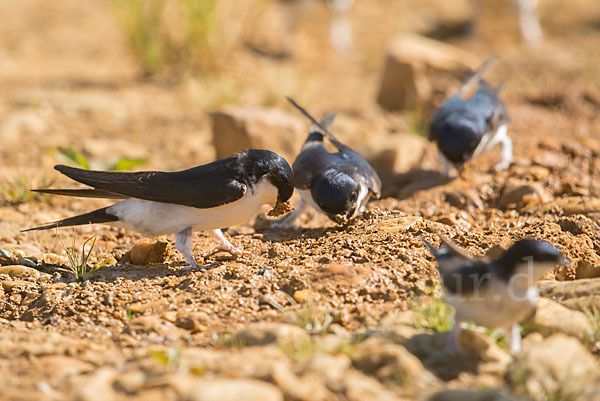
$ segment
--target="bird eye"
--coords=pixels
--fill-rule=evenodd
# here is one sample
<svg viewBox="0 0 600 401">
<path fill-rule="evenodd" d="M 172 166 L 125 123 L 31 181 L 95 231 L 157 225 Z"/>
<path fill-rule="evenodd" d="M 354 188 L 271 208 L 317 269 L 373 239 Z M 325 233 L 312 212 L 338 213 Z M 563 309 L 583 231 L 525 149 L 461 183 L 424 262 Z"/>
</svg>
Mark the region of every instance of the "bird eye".
<svg viewBox="0 0 600 401">
<path fill-rule="evenodd" d="M 357 194 L 356 192 L 352 192 L 349 197 L 349 198 L 351 201 L 355 201 L 357 198 Z"/>
</svg>

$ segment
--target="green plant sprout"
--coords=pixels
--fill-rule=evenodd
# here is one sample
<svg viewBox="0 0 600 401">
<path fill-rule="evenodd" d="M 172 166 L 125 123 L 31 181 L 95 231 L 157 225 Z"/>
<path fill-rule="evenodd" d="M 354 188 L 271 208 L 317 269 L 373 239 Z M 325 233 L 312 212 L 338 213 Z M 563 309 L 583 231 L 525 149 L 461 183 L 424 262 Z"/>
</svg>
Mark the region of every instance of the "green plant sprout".
<svg viewBox="0 0 600 401">
<path fill-rule="evenodd" d="M 69 266 L 58 268 L 60 270 L 67 272 L 72 273 L 77 281 L 82 282 L 87 281 L 90 275 L 95 272 L 106 264 L 108 252 L 92 265 L 89 264 L 90 257 L 95 246 L 97 236 L 94 235 L 86 240 L 82 245 L 81 256 L 79 256 L 75 248 L 75 237 L 73 240 L 73 244 L 71 248 L 66 247 L 56 232 L 57 239 L 67 254 L 69 261 Z M 91 240 L 91 244 L 87 253 L 86 252 L 86 246 Z"/>
<path fill-rule="evenodd" d="M 272 300 L 266 300 L 269 304 L 277 309 L 281 312 L 286 314 L 291 318 L 292 323 L 311 334 L 324 334 L 334 320 L 334 318 L 327 308 L 323 311 L 314 305 L 311 298 L 308 298 L 307 302 L 307 306 L 298 312 L 291 311 L 285 308 L 280 304 Z M 293 306 L 298 309 L 299 305 L 292 297 L 286 294 Z"/>
<path fill-rule="evenodd" d="M 91 161 L 75 149 L 63 147 L 58 147 L 57 150 L 58 154 L 69 163 L 84 169 L 90 169 L 95 166 L 99 169 L 113 171 L 123 171 L 130 170 L 136 167 L 144 164 L 148 162 L 148 158 L 120 158 L 113 162 L 99 162 Z"/>
</svg>

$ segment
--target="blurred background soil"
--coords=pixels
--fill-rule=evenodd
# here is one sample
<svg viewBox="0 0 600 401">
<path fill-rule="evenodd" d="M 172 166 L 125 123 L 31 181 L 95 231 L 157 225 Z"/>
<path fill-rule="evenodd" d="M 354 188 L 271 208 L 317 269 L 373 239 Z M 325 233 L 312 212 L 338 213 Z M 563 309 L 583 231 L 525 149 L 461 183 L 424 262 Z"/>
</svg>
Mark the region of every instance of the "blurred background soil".
<svg viewBox="0 0 600 401">
<path fill-rule="evenodd" d="M 600 239 L 600 9 L 597 0 L 540 0 L 539 10 L 545 41 L 537 47 L 525 45 L 520 34 L 516 7 L 509 0 L 470 1 L 358 0 L 348 15 L 355 43 L 349 52 L 336 52 L 329 39 L 331 11 L 318 1 L 294 9 L 295 27 L 287 33 L 285 4 L 264 0 L 206 2 L 197 20 L 181 20 L 186 1 L 146 1 L 165 7 L 151 30 L 137 30 L 130 13 L 137 1 L 0 1 L 0 172 L 0 248 L 33 260 L 37 272 L 0 272 L 0 398 L 14 400 L 53 399 L 223 399 L 225 387 L 251 398 L 297 400 L 422 399 L 447 388 L 447 399 L 500 400 L 502 395 L 451 393 L 457 389 L 495 388 L 507 397 L 565 400 L 586 396 L 581 392 L 530 385 L 523 373 L 534 351 L 509 365 L 507 352 L 483 335 L 475 338 L 486 345 L 465 367 L 440 356 L 435 325 L 419 323 L 423 304 L 440 295 L 433 259 L 418 237 L 436 241 L 435 232 L 446 234 L 472 254 L 495 256 L 519 238 L 532 237 L 549 240 L 573 261 L 571 266 L 547 274 L 548 296 L 584 313 L 590 309 L 566 300 L 580 298 L 600 308 Z M 139 266 L 127 263 L 128 251 L 143 239 L 139 234 L 103 226 L 25 233 L 20 230 L 106 205 L 106 201 L 25 195 L 30 187 L 74 185 L 51 168 L 66 161 L 57 148 L 73 149 L 96 166 L 106 166 L 120 160 L 148 159 L 135 169 L 178 170 L 210 162 L 217 157 L 212 125 L 215 113 L 242 108 L 263 119 L 264 109 L 276 109 L 301 128 L 287 132 L 266 131 L 261 143 L 268 148 L 289 141 L 300 144 L 310 126 L 285 101 L 290 95 L 317 116 L 334 110 L 339 114 L 333 129 L 340 139 L 379 161 L 385 196 L 370 203 L 367 213 L 349 227 L 338 227 L 312 211 L 300 220 L 300 229 L 272 231 L 264 214 L 250 223 L 227 229 L 234 244 L 252 252 L 253 256 L 236 258 L 212 251 L 214 244 L 204 233 L 195 233 L 194 252 L 200 263 L 223 262 L 221 266 L 202 272 L 181 271 L 184 259 L 167 244 L 160 264 Z M 465 50 L 477 63 L 496 53 L 500 59 L 485 76 L 493 85 L 503 83 L 501 94 L 512 119 L 509 132 L 514 142 L 515 160 L 509 170 L 493 173 L 497 149 L 470 163 L 462 176 L 450 181 L 440 178 L 435 146 L 425 141 L 427 120 L 435 106 L 458 87 L 460 79 L 449 73 L 443 81 L 426 74 L 436 84 L 428 99 L 411 108 L 389 112 L 376 103 L 390 43 L 402 32 L 424 35 Z M 108 253 L 108 263 L 82 285 L 56 266 L 68 263 L 63 243 L 78 249 L 94 233 L 98 237 L 92 260 Z M 559 330 L 560 323 L 550 331 L 531 330 L 530 345 L 573 338 L 547 337 Z M 598 363 L 598 348 L 590 338 L 572 346 L 584 348 L 591 367 Z M 567 291 L 554 285 L 584 283 Z M 390 152 L 399 165 L 389 162 L 383 149 Z"/>
</svg>

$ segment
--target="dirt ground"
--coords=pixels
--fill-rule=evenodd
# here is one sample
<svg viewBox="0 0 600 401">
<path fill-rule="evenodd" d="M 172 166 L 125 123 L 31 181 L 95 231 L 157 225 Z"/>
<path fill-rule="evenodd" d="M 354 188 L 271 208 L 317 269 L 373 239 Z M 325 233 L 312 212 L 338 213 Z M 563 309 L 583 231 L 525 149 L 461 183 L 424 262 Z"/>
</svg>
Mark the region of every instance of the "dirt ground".
<svg viewBox="0 0 600 401">
<path fill-rule="evenodd" d="M 518 398 L 529 394 L 505 376 L 505 368 L 491 373 L 447 361 L 432 363 L 409 346 L 412 335 L 431 331 L 400 323 L 404 311 L 414 311 L 419 301 L 439 292 L 439 282 L 432 257 L 420 240 L 421 236 L 437 243 L 436 232 L 447 235 L 472 254 L 493 256 L 519 238 L 534 237 L 553 242 L 573 264 L 548 273 L 547 280 L 578 280 L 600 278 L 600 11 L 596 0 L 541 1 L 540 12 L 546 39 L 541 49 L 531 48 L 520 42 L 516 13 L 510 1 L 487 1 L 473 35 L 450 40 L 484 59 L 495 52 L 501 59 L 488 74 L 490 81 L 504 83 L 502 94 L 512 120 L 509 132 L 514 141 L 515 161 L 509 169 L 496 174 L 490 169 L 499 154 L 495 151 L 469 164 L 462 176 L 449 182 L 441 178 L 433 151 L 411 170 L 386 178 L 383 199 L 371 202 L 366 213 L 348 227 L 339 227 L 311 211 L 300 222 L 301 228 L 279 231 L 269 229 L 263 218 L 227 230 L 234 244 L 252 252 L 252 258 L 213 253 L 214 242 L 202 232 L 194 235 L 194 254 L 200 263 L 223 262 L 209 271 L 182 271 L 183 259 L 169 244 L 166 264 L 137 266 L 124 263 L 124 255 L 144 237 L 133 232 L 101 226 L 59 230 L 58 236 L 67 245 L 97 235 L 95 258 L 109 252 L 109 263 L 82 285 L 56 267 L 67 259 L 55 231 L 19 233 L 23 229 L 106 205 L 105 201 L 44 197 L 16 205 L 0 205 L 0 249 L 20 251 L 35 262 L 43 277 L 30 272 L 23 277 L 0 275 L 0 400 L 205 399 L 190 389 L 232 378 L 248 380 L 248 393 L 260 398 L 293 400 L 332 399 L 421 399 L 441 389 L 499 389 Z M 316 5 L 294 34 L 294 56 L 283 61 L 262 57 L 240 45 L 230 48 L 217 73 L 144 79 L 115 22 L 109 1 L 0 1 L 0 90 L 0 168 L 2 180 L 24 176 L 33 187 L 52 180 L 55 187 L 72 185 L 51 168 L 61 160 L 53 150 L 59 145 L 81 150 L 92 160 L 107 161 L 120 157 L 149 157 L 143 169 L 178 170 L 214 160 L 208 113 L 226 104 L 289 108 L 284 97 L 291 94 L 316 114 L 337 109 L 368 139 L 369 130 L 407 131 L 412 115 L 382 112 L 375 102 L 386 45 L 396 32 L 426 31 L 436 13 L 451 18 L 457 10 L 431 2 L 370 0 L 357 2 L 352 14 L 357 50 L 347 55 L 335 54 L 328 41 L 328 12 Z M 404 376 L 385 375 L 351 352 L 357 347 L 375 346 L 376 352 L 401 345 L 412 352 L 401 359 L 422 367 L 414 381 L 406 364 L 400 368 Z M 243 35 L 252 36 L 261 24 L 255 22 Z M 377 341 L 358 343 L 377 332 Z"/>
</svg>

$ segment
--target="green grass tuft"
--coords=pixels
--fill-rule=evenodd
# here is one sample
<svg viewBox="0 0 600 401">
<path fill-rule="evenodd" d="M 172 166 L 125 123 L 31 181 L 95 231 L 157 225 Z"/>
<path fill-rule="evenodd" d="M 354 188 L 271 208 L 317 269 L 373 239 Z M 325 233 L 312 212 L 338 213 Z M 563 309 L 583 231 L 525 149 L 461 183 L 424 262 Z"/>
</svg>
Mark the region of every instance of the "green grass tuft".
<svg viewBox="0 0 600 401">
<path fill-rule="evenodd" d="M 66 247 L 59 237 L 57 232 L 56 237 L 67 254 L 69 262 L 68 266 L 64 268 L 59 268 L 59 270 L 72 273 L 77 281 L 82 282 L 87 281 L 90 275 L 105 265 L 108 252 L 93 264 L 89 265 L 90 258 L 96 243 L 96 235 L 89 238 L 82 245 L 81 255 L 75 250 L 75 239 L 73 239 L 73 244 L 71 248 Z M 91 242 L 89 250 L 86 253 L 86 245 Z"/>
<path fill-rule="evenodd" d="M 182 66 L 201 71 L 213 69 L 216 64 L 216 34 L 220 28 L 217 19 L 217 0 L 113 0 L 114 14 L 124 37 L 141 68 L 144 76 L 152 76 L 160 73 L 169 67 L 174 67 L 178 69 Z"/>
<path fill-rule="evenodd" d="M 314 304 L 311 298 L 308 299 L 305 307 L 301 307 L 289 294 L 288 297 L 293 306 L 295 307 L 296 311 L 287 309 L 280 304 L 272 300 L 267 300 L 268 303 L 283 313 L 287 314 L 290 318 L 292 323 L 311 334 L 316 334 L 320 335 L 326 333 L 331 323 L 333 323 L 335 314 L 332 314 L 327 308 L 323 309 Z"/>
<path fill-rule="evenodd" d="M 453 323 L 453 317 L 452 308 L 440 298 L 435 297 L 435 298 L 425 300 L 417 303 L 414 308 L 415 320 L 415 327 L 419 329 L 428 330 L 432 330 L 438 332 L 443 332 L 451 330 Z"/>
<path fill-rule="evenodd" d="M 14 206 L 33 201 L 42 201 L 47 195 L 30 191 L 35 187 L 28 178 L 23 175 L 20 175 L 12 179 L 4 179 L 0 184 L 0 205 L 10 205 Z M 40 183 L 36 185 L 35 188 L 40 189 L 49 188 L 54 182 L 54 180 L 44 177 Z"/>
<path fill-rule="evenodd" d="M 148 162 L 148 158 L 127 158 L 123 157 L 118 159 L 114 162 L 107 162 L 91 160 L 87 158 L 80 152 L 72 148 L 58 147 L 57 149 L 58 155 L 68 163 L 83 169 L 89 169 L 94 168 L 102 170 L 115 171 L 124 171 L 132 169 Z"/>
<path fill-rule="evenodd" d="M 169 52 L 169 45 L 167 40 L 163 18 L 163 14 L 165 6 L 165 0 L 113 0 L 114 14 L 124 36 L 134 56 L 138 61 L 142 69 L 143 75 L 148 76 L 153 75 L 161 71 L 168 62 Z"/>
</svg>

